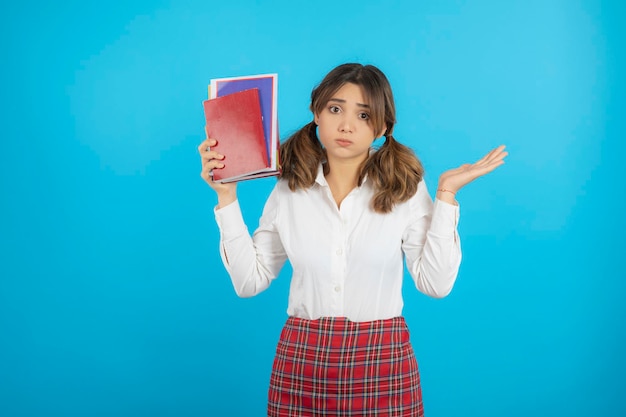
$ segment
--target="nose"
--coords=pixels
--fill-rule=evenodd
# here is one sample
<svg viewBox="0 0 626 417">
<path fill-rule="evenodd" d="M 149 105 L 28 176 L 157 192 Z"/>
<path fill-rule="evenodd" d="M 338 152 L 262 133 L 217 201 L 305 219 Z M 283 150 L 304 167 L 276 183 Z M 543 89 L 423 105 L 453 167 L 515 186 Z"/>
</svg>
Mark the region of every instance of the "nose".
<svg viewBox="0 0 626 417">
<path fill-rule="evenodd" d="M 345 133 L 352 133 L 353 131 L 353 127 L 352 123 L 349 119 L 348 117 L 343 117 L 339 125 L 339 128 L 340 132 Z"/>
</svg>

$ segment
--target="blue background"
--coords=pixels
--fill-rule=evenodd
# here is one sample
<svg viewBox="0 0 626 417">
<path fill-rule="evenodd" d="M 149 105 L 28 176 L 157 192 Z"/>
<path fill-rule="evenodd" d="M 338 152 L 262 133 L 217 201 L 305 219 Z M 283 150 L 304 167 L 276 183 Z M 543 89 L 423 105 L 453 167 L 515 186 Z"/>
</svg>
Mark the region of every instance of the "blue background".
<svg viewBox="0 0 626 417">
<path fill-rule="evenodd" d="M 272 72 L 279 73 L 279 118 L 283 137 L 310 120 L 308 101 L 311 89 L 333 66 L 348 61 L 372 62 L 386 72 L 395 91 L 398 110 L 397 138 L 414 148 L 423 161 L 431 191 L 442 171 L 475 160 L 497 144 L 506 143 L 511 154 L 502 168 L 459 192 L 464 259 L 457 284 L 449 298 L 434 301 L 418 293 L 406 279 L 405 310 L 421 370 L 427 416 L 625 416 L 625 255 L 623 247 L 625 198 L 625 6 L 620 1 L 316 1 L 126 1 L 13 2 L 2 6 L 0 29 L 2 65 L 0 165 L 0 416 L 259 416 L 265 413 L 267 385 L 276 342 L 286 316 L 289 269 L 266 292 L 252 299 L 237 299 L 218 256 L 218 232 L 213 218 L 214 194 L 202 181 L 196 147 L 203 137 L 202 101 L 210 78 Z M 273 178 L 241 184 L 238 192 L 248 225 L 254 230 Z"/>
</svg>

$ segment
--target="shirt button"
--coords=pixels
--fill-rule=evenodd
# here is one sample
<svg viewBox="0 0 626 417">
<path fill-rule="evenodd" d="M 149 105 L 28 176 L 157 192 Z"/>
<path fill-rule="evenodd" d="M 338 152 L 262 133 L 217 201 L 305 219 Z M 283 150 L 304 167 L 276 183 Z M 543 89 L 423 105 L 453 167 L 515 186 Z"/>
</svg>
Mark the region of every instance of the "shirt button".
<svg viewBox="0 0 626 417">
<path fill-rule="evenodd" d="M 341 290 L 341 288 L 338 284 L 337 287 L 336 285 L 334 289 L 335 291 L 336 292 L 340 292 Z"/>
<path fill-rule="evenodd" d="M 336 254 L 338 255 L 342 255 L 343 252 L 341 248 L 340 248 L 336 250 Z"/>
</svg>

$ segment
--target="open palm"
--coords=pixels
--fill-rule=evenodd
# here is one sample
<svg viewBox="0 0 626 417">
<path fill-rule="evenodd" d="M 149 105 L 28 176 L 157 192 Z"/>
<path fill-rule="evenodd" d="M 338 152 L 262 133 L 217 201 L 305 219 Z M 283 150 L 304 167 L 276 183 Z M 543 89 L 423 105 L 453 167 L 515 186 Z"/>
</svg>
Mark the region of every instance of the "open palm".
<svg viewBox="0 0 626 417">
<path fill-rule="evenodd" d="M 467 184 L 484 175 L 489 173 L 504 163 L 504 158 L 509 154 L 504 151 L 505 146 L 503 145 L 492 150 L 482 158 L 473 164 L 464 164 L 457 168 L 449 170 L 440 175 L 439 181 L 440 187 L 456 192 Z"/>
</svg>

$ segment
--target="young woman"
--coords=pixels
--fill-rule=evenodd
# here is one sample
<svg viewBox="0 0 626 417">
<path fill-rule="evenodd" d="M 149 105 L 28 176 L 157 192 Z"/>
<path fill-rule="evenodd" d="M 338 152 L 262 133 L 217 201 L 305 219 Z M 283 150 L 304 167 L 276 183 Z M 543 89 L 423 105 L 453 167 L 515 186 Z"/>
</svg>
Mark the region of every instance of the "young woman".
<svg viewBox="0 0 626 417">
<path fill-rule="evenodd" d="M 461 260 L 460 242 L 457 232 L 459 209 L 454 196 L 463 186 L 501 165 L 507 153 L 501 145 L 480 160 L 446 172 L 440 176 L 434 204 L 422 178 L 424 169 L 413 152 L 394 138 L 395 106 L 389 82 L 380 70 L 371 65 L 343 64 L 332 70 L 312 92 L 310 107 L 314 119 L 286 140 L 281 147 L 282 174 L 266 203 L 258 228 L 251 237 L 242 217 L 236 194 L 236 184 L 219 184 L 212 181 L 211 172 L 228 164 L 228 156 L 209 150 L 220 138 L 207 138 L 199 147 L 202 163 L 201 177 L 217 192 L 218 204 L 214 212 L 221 232 L 221 256 L 238 296 L 253 296 L 268 288 L 288 258 L 293 268 L 288 305 L 288 319 L 281 333 L 270 379 L 268 416 L 423 416 L 423 409 L 418 368 L 402 312 L 403 303 L 401 289 L 405 261 L 418 290 L 432 297 L 445 297 L 453 287 Z M 384 144 L 377 150 L 372 149 L 373 140 L 384 136 Z"/>
</svg>

